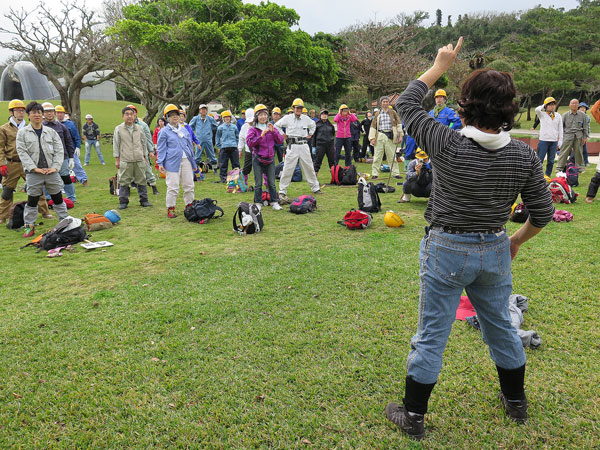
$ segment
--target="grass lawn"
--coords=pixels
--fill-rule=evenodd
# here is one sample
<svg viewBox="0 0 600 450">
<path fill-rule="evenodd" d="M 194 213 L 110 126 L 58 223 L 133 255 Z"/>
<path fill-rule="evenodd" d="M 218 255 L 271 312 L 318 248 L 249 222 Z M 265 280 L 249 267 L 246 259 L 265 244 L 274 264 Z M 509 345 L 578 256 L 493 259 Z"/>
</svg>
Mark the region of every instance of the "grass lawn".
<svg viewBox="0 0 600 450">
<path fill-rule="evenodd" d="M 407 223 L 400 229 L 387 228 L 379 212 L 368 230 L 349 231 L 336 223 L 349 208 L 356 208 L 356 188 L 325 187 L 316 212 L 301 216 L 266 209 L 264 233 L 241 237 L 231 230 L 232 215 L 239 200 L 251 201 L 251 193 L 228 195 L 212 174 L 196 186 L 196 198 L 216 198 L 227 214 L 205 225 L 188 224 L 182 215 L 175 220 L 166 219 L 164 179 L 159 182 L 160 195 L 152 197 L 153 208 L 140 209 L 134 194 L 119 226 L 93 234 L 92 240 L 110 240 L 116 246 L 104 250 L 66 252 L 61 258 L 50 259 L 32 249 L 18 250 L 27 241 L 16 232 L 0 227 L 0 257 L 5 271 L 0 279 L 0 448 L 34 449 L 61 448 L 279 448 L 588 449 L 597 448 L 600 431 L 600 336 L 598 322 L 600 266 L 598 256 L 600 201 L 588 206 L 583 201 L 592 170 L 581 176 L 580 202 L 564 207 L 576 216 L 572 223 L 552 223 L 538 236 L 523 246 L 513 265 L 514 291 L 530 297 L 523 328 L 536 330 L 544 340 L 541 349 L 528 351 L 526 387 L 530 403 L 530 420 L 522 427 L 508 421 L 498 402 L 497 373 L 479 333 L 464 322 L 456 322 L 447 347 L 443 370 L 430 402 L 426 441 L 414 444 L 388 423 L 382 412 L 387 402 L 401 399 L 409 341 L 416 329 L 418 305 L 418 245 L 423 234 L 425 201 L 397 205 L 400 193 L 382 195 L 384 210 L 395 209 Z M 110 165 L 100 166 L 94 155 L 89 170 L 90 188 L 77 187 L 78 201 L 73 216 L 115 208 L 119 200 L 108 193 L 107 180 L 116 170 Z M 294 196 L 309 192 L 307 182 L 293 183 L 287 195 Z M 103 141 L 104 155 L 112 165 L 110 144 Z M 324 171 L 319 178 L 323 184 L 330 179 Z M 47 220 L 40 232 L 57 223 Z M 512 233 L 518 226 L 507 224 Z"/>
</svg>

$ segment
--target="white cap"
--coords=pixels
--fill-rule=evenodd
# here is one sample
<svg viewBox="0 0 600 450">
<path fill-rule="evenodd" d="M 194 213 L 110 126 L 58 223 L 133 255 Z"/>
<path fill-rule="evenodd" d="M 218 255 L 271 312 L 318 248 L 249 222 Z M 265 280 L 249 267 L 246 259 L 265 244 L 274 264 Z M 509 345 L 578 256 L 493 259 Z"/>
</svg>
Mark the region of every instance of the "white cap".
<svg viewBox="0 0 600 450">
<path fill-rule="evenodd" d="M 206 108 L 207 108 L 209 107 L 205 104 L 201 104 L 199 107 L 199 109 Z"/>
<path fill-rule="evenodd" d="M 48 102 L 44 102 L 42 105 L 44 111 L 54 111 L 55 109 L 54 105 L 52 103 Z"/>
<path fill-rule="evenodd" d="M 252 108 L 248 108 L 245 112 L 246 117 L 245 119 L 245 123 L 252 123 L 254 120 L 254 109 Z"/>
<path fill-rule="evenodd" d="M 93 119 L 93 116 L 90 114 L 86 114 L 85 119 Z"/>
</svg>

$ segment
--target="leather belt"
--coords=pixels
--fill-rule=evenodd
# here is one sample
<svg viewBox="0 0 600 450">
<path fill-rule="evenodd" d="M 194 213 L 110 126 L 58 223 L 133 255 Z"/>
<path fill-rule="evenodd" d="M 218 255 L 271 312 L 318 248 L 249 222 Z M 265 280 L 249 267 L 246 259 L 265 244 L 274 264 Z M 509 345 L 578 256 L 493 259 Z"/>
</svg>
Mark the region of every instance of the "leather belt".
<svg viewBox="0 0 600 450">
<path fill-rule="evenodd" d="M 431 230 L 440 231 L 451 234 L 480 234 L 478 233 L 487 234 L 494 234 L 506 231 L 504 227 L 499 227 L 486 229 L 474 230 L 468 230 L 460 228 L 451 227 L 443 226 L 431 226 L 430 228 Z"/>
</svg>

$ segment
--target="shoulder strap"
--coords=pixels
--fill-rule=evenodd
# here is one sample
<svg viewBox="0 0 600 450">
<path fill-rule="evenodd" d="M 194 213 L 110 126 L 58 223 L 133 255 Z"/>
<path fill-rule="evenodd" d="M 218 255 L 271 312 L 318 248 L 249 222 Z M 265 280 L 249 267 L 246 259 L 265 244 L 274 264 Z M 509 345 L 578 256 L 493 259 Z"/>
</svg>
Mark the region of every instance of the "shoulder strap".
<svg viewBox="0 0 600 450">
<path fill-rule="evenodd" d="M 213 218 L 219 218 L 223 216 L 224 214 L 224 212 L 222 208 L 218 206 L 215 205 L 215 209 L 221 213 L 219 216 L 213 216 Z M 234 222 L 235 220 L 235 214 L 234 216 Z M 215 202 L 216 204 L 216 201 Z"/>
</svg>

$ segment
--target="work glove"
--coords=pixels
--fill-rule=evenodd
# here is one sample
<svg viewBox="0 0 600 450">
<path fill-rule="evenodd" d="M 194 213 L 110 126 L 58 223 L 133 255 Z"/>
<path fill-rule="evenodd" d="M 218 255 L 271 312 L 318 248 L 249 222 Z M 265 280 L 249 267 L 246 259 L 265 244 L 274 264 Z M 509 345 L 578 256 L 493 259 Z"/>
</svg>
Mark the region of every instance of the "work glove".
<svg viewBox="0 0 600 450">
<path fill-rule="evenodd" d="M 0 173 L 2 177 L 8 176 L 7 175 L 7 165 L 3 165 L 1 166 L 0 167 Z"/>
<path fill-rule="evenodd" d="M 315 155 L 316 155 L 317 151 L 316 147 L 313 147 L 312 150 L 312 154 Z"/>
<path fill-rule="evenodd" d="M 75 163 L 73 158 L 69 158 L 68 166 L 69 170 L 72 170 L 74 167 Z"/>
<path fill-rule="evenodd" d="M 80 148 L 75 148 L 75 153 L 74 151 L 75 155 L 77 155 L 79 158 L 80 156 Z"/>
</svg>

